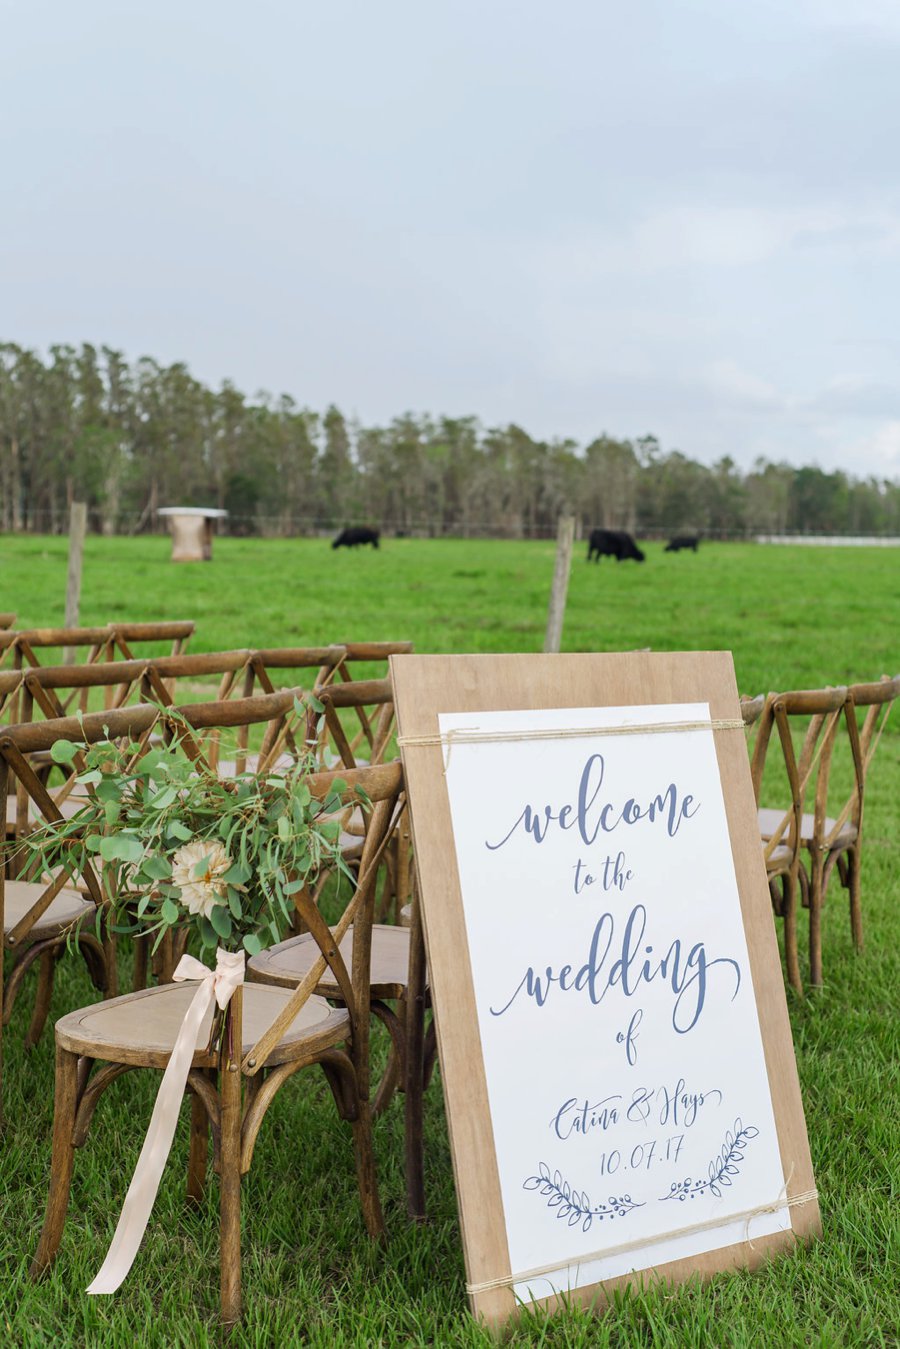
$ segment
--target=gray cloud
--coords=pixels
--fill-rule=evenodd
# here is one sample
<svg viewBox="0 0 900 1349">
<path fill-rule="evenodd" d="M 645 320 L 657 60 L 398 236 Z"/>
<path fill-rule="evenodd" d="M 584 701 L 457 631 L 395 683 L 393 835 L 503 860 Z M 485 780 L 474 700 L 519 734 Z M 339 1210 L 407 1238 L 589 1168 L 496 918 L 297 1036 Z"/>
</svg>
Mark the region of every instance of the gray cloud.
<svg viewBox="0 0 900 1349">
<path fill-rule="evenodd" d="M 657 433 L 664 443 L 710 459 L 726 451 L 747 465 L 759 454 L 897 473 L 897 269 L 900 253 L 898 9 L 886 0 L 819 0 L 738 7 L 705 0 L 625 6 L 591 0 L 426 6 L 405 0 L 335 6 L 160 1 L 150 12 L 99 0 L 86 9 L 53 0 L 41 7 L 5 6 L 6 67 L 0 99 L 0 150 L 6 170 L 3 222 L 3 335 L 33 345 L 87 338 L 166 360 L 184 358 L 201 377 L 287 392 L 317 408 L 331 400 L 371 421 L 414 407 L 520 422 L 540 436 Z"/>
</svg>

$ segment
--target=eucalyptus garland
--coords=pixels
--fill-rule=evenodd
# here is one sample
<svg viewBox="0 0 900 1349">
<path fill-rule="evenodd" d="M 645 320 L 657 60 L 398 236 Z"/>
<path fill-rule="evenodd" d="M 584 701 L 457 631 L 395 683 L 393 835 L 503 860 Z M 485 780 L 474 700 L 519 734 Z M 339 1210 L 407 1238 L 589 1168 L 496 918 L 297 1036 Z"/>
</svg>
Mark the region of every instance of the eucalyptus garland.
<svg viewBox="0 0 900 1349">
<path fill-rule="evenodd" d="M 156 935 L 156 946 L 168 929 L 191 922 L 205 948 L 243 949 L 252 955 L 283 938 L 294 911 L 293 895 L 328 869 L 352 878 L 340 845 L 343 781 L 336 778 L 323 802 L 312 799 L 307 779 L 319 767 L 313 753 L 303 754 L 288 766 L 260 775 L 248 771 L 227 779 L 194 762 L 185 750 L 188 727 L 179 732 L 177 717 L 167 708 L 166 717 L 176 728 L 171 742 L 144 749 L 137 743 L 106 740 L 87 745 L 58 740 L 50 751 L 56 764 L 71 766 L 81 754 L 85 768 L 75 777 L 75 789 L 87 792 L 86 801 L 70 819 L 38 826 L 24 839 L 25 863 L 47 872 L 60 868 L 77 880 L 90 865 L 101 878 L 113 931 Z M 364 791 L 357 790 L 361 807 L 370 806 Z M 297 701 L 296 711 L 305 715 L 306 707 Z"/>
</svg>

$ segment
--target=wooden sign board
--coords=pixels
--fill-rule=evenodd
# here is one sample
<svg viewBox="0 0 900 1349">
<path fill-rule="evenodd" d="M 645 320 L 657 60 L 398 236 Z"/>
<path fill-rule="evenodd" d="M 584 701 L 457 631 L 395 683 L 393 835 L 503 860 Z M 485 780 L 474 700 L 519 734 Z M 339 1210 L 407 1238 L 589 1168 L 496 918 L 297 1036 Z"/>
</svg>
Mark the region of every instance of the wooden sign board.
<svg viewBox="0 0 900 1349">
<path fill-rule="evenodd" d="M 819 1229 L 819 1214 L 731 657 L 726 653 L 399 657 L 391 658 L 472 1310 L 493 1325 L 505 1321 L 521 1303 L 552 1303 L 560 1294 L 602 1302 L 611 1286 L 654 1273 L 673 1281 L 757 1263 Z"/>
</svg>

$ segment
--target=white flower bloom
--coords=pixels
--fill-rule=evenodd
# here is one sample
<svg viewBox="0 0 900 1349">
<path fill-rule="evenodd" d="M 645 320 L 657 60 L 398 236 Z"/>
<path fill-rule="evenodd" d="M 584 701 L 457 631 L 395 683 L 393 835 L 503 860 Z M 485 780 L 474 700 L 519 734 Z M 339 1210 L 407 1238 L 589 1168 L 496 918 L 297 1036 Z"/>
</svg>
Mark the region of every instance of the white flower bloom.
<svg viewBox="0 0 900 1349">
<path fill-rule="evenodd" d="M 172 883 L 181 890 L 181 902 L 190 913 L 203 915 L 208 918 L 213 908 L 226 899 L 226 887 L 221 878 L 234 864 L 221 843 L 217 841 L 193 840 L 177 850 L 172 859 Z M 197 870 L 200 863 L 205 863 L 204 871 L 198 875 Z"/>
</svg>

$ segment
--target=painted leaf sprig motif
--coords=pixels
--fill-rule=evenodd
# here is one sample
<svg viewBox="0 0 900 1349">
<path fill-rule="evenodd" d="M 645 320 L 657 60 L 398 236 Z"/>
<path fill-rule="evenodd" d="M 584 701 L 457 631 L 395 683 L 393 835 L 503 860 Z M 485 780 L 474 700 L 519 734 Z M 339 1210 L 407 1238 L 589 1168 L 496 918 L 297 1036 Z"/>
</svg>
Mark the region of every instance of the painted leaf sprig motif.
<svg viewBox="0 0 900 1349">
<path fill-rule="evenodd" d="M 523 1184 L 525 1190 L 534 1191 L 546 1198 L 548 1208 L 555 1210 L 557 1218 L 563 1219 L 571 1226 L 581 1225 L 583 1231 L 587 1232 L 595 1220 L 602 1221 L 607 1218 L 625 1217 L 631 1210 L 645 1206 L 632 1200 L 631 1195 L 609 1196 L 607 1203 L 594 1206 L 586 1192 L 574 1190 L 557 1169 L 552 1175 L 546 1163 L 540 1162 L 537 1174 L 527 1178 Z"/>
<path fill-rule="evenodd" d="M 758 1136 L 759 1130 L 753 1126 L 744 1126 L 739 1117 L 735 1122 L 733 1130 L 727 1130 L 721 1151 L 708 1165 L 707 1179 L 694 1181 L 689 1177 L 671 1184 L 669 1193 L 660 1197 L 661 1201 L 676 1199 L 681 1202 L 708 1192 L 717 1198 L 721 1198 L 723 1189 L 731 1187 L 744 1159 L 745 1151 L 750 1141 Z"/>
</svg>

